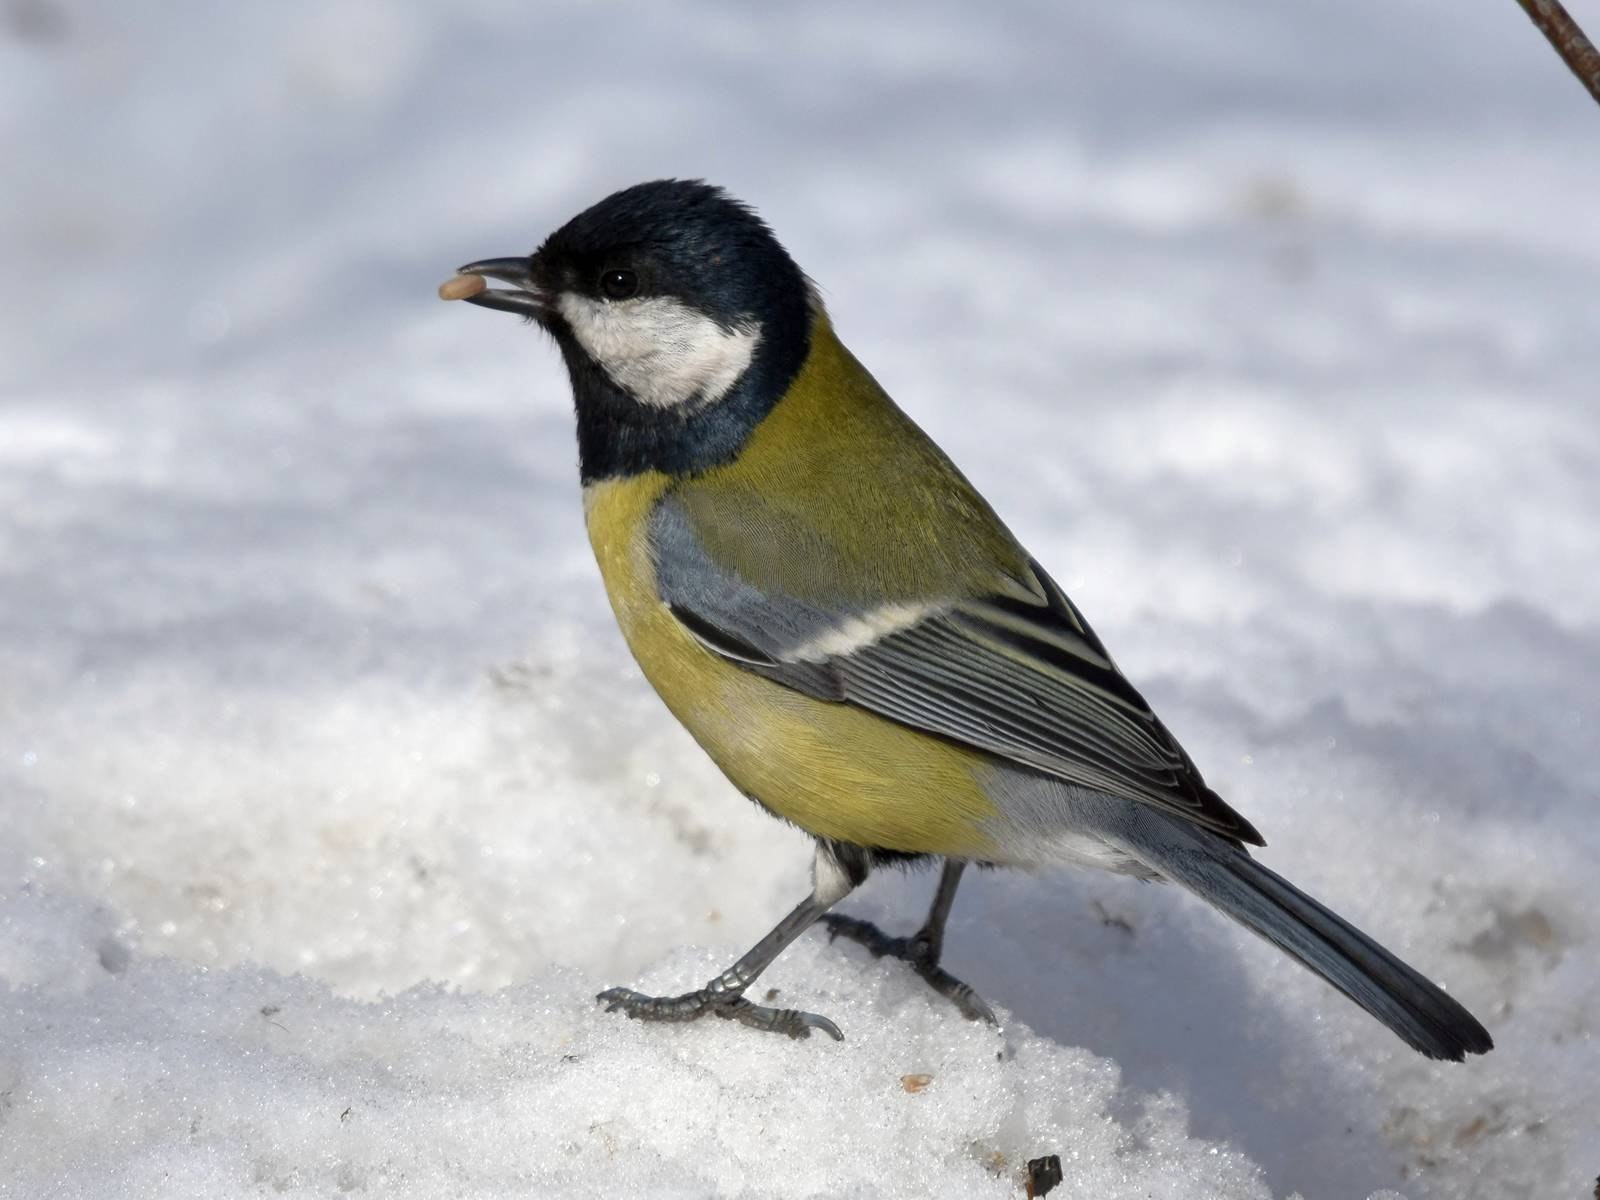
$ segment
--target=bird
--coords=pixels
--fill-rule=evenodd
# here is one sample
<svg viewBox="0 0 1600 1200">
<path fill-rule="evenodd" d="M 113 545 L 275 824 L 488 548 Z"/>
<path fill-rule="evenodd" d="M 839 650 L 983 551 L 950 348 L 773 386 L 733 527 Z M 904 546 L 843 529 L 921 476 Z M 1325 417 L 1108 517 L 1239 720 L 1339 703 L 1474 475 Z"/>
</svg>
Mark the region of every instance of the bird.
<svg viewBox="0 0 1600 1200">
<path fill-rule="evenodd" d="M 675 996 L 611 987 L 596 997 L 606 1008 L 646 1022 L 690 1022 L 710 1015 L 796 1038 L 844 1035 L 826 1015 L 751 1001 L 750 986 L 784 949 L 816 923 L 880 956 L 898 957 L 969 1019 L 996 1023 L 991 1006 L 941 965 L 945 926 L 966 868 L 1083 865 L 1181 886 L 1310 969 L 1426 1057 L 1457 1061 L 1493 1048 L 1485 1027 L 1436 984 L 1254 857 L 1264 838 L 1220 796 L 1115 662 L 1080 611 L 951 461 L 840 341 L 818 290 L 754 209 L 703 180 L 661 179 L 617 190 L 554 230 L 532 253 L 469 262 L 439 289 L 442 297 L 522 316 L 553 338 L 571 380 L 586 528 L 617 623 L 644 677 L 739 792 L 814 839 L 810 893 L 754 947 L 705 985 Z M 878 867 L 937 863 L 941 874 L 926 922 L 907 937 L 832 910 Z"/>
</svg>

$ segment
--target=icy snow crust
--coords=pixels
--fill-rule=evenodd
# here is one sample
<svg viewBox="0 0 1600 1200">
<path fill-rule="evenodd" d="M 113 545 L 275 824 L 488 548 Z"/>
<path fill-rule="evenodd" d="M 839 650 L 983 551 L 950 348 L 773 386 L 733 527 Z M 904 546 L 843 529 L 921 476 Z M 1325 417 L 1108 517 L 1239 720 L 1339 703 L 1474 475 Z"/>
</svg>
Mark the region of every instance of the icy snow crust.
<svg viewBox="0 0 1600 1200">
<path fill-rule="evenodd" d="M 0 44 L 0 251 L 9 270 L 0 362 L 0 1194 L 19 1197 L 1019 1196 L 1026 1159 L 1059 1153 L 1068 1197 L 1580 1197 L 1600 1170 L 1600 906 L 1595 905 L 1600 551 L 1600 123 L 1514 5 L 1167 3 L 924 7 L 915 18 L 873 6 L 367 4 L 17 6 Z M 712 177 L 760 206 L 826 293 L 845 340 L 952 453 L 1078 602 L 1222 792 L 1266 833 L 1265 859 L 1448 985 L 1491 1026 L 1500 1048 L 1465 1066 L 1429 1064 L 1287 961 L 1172 889 L 1073 871 L 972 877 L 954 913 L 948 963 L 1004 1011 L 1004 1036 L 964 1023 L 903 968 L 807 935 L 762 983 L 839 1021 L 849 1040 L 790 1043 L 721 1023 L 652 1029 L 601 1013 L 589 997 L 608 984 L 686 989 L 727 964 L 804 892 L 807 841 L 737 797 L 649 694 L 613 630 L 582 533 L 566 385 L 550 347 L 511 319 L 432 299 L 455 263 L 519 251 L 611 188 L 663 174 Z M 847 906 L 901 929 L 919 922 L 932 879 L 884 874 Z"/>
</svg>

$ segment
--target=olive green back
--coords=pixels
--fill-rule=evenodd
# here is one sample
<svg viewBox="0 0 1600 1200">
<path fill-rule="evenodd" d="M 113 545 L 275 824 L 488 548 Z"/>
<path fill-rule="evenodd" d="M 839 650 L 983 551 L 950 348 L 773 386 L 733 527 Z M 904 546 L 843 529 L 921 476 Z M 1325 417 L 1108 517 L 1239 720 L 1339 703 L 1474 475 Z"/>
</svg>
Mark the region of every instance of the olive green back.
<svg viewBox="0 0 1600 1200">
<path fill-rule="evenodd" d="M 826 316 L 817 317 L 808 361 L 786 395 L 754 433 L 736 462 L 674 484 L 672 489 L 712 557 L 759 589 L 822 605 L 865 606 L 991 593 L 1011 583 L 1031 591 L 1027 555 L 976 490 L 837 339 Z"/>
</svg>

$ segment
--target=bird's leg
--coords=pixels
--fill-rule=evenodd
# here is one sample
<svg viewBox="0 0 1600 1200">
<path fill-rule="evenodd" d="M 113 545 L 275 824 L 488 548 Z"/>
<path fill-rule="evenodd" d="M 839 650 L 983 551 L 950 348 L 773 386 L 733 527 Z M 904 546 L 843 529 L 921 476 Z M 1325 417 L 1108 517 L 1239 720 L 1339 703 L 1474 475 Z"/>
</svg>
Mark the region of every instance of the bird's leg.
<svg viewBox="0 0 1600 1200">
<path fill-rule="evenodd" d="M 888 936 L 871 922 L 841 914 L 829 914 L 822 918 L 829 931 L 830 939 L 843 936 L 864 946 L 876 957 L 890 956 L 904 960 L 937 992 L 952 1001 L 967 1018 L 997 1025 L 998 1021 L 990 1008 L 971 987 L 948 973 L 940 965 L 946 923 L 966 863 L 946 858 L 935 896 L 927 918 L 921 929 L 909 938 Z"/>
<path fill-rule="evenodd" d="M 815 860 L 813 892 L 728 970 L 697 990 L 677 996 L 654 997 L 626 988 L 610 988 L 596 997 L 609 1011 L 621 1011 L 631 1018 L 646 1021 L 685 1022 L 713 1014 L 766 1031 L 782 1033 L 794 1038 L 806 1038 L 815 1028 L 842 1042 L 843 1036 L 835 1024 L 826 1017 L 804 1011 L 760 1006 L 744 998 L 744 992 L 787 946 L 865 878 L 868 870 L 865 860 L 842 862 L 827 845 L 819 843 Z"/>
</svg>

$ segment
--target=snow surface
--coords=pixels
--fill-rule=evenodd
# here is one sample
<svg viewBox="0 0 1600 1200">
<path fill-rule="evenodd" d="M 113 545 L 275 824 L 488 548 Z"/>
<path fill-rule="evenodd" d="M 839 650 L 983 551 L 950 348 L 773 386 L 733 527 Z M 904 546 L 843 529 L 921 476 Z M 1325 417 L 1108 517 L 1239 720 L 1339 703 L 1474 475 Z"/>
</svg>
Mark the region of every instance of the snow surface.
<svg viewBox="0 0 1600 1200">
<path fill-rule="evenodd" d="M 1600 1170 L 1600 906 L 1596 906 L 1600 512 L 1600 119 L 1513 4 L 1155 0 L 1135 5 L 674 5 L 10 2 L 0 14 L 0 253 L 8 269 L 0 358 L 0 1195 L 22 1197 L 1019 1196 L 1025 1160 L 1060 1153 L 1067 1197 L 1582 1197 Z M 1296 967 L 1176 891 L 1083 872 L 981 875 L 963 885 L 947 959 L 1005 1013 L 1004 1036 L 964 1023 L 903 968 L 807 935 L 762 982 L 837 1019 L 849 1040 L 792 1043 L 721 1023 L 652 1029 L 601 1013 L 589 997 L 608 984 L 688 988 L 728 963 L 804 892 L 807 843 L 736 796 L 647 692 L 611 624 L 581 529 L 566 386 L 550 348 L 511 319 L 432 299 L 455 263 L 519 251 L 611 188 L 665 174 L 714 178 L 761 207 L 827 295 L 844 338 L 960 462 L 1085 610 L 1218 787 L 1268 835 L 1265 859 L 1447 984 L 1492 1027 L 1499 1049 L 1466 1065 L 1427 1063 Z M 932 879 L 884 874 L 846 907 L 902 928 L 919 922 Z"/>
</svg>

